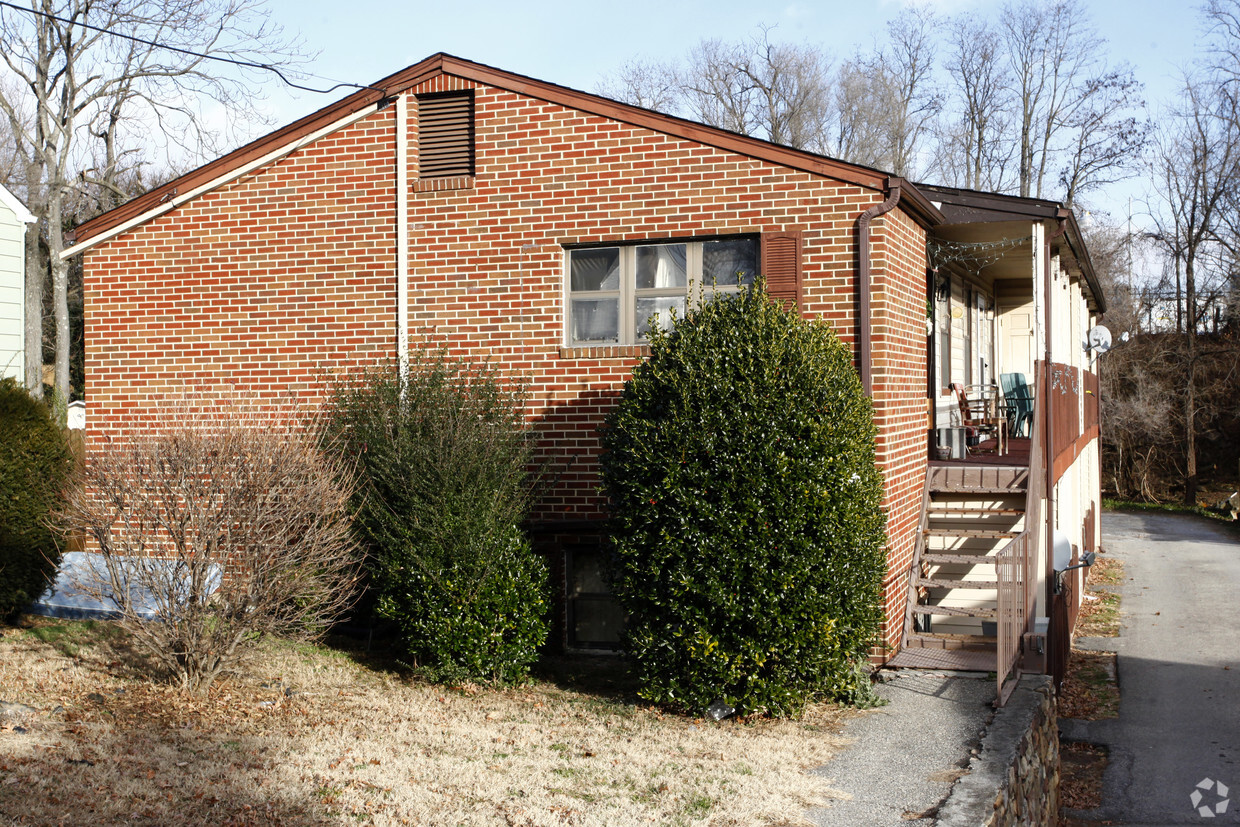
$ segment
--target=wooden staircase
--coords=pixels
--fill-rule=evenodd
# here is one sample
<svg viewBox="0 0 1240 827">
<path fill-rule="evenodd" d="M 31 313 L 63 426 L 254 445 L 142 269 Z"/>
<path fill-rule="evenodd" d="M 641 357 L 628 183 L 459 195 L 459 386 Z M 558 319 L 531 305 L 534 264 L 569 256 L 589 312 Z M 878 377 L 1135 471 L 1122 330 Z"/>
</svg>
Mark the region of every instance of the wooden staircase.
<svg viewBox="0 0 1240 827">
<path fill-rule="evenodd" d="M 929 468 L 924 499 L 921 533 L 909 576 L 909 598 L 901 650 L 886 665 L 898 668 L 924 668 L 995 672 L 997 661 L 995 622 L 997 618 L 998 575 L 994 556 L 1024 529 L 1027 469 L 1002 467 L 980 468 L 961 465 Z"/>
</svg>

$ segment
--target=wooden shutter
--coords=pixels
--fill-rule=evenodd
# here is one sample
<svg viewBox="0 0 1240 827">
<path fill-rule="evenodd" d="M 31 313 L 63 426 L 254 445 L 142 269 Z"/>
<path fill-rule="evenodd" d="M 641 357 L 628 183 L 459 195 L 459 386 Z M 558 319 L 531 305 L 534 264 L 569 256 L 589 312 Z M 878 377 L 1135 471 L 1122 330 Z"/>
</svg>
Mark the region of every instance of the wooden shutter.
<svg viewBox="0 0 1240 827">
<path fill-rule="evenodd" d="M 801 236 L 801 232 L 772 232 L 761 235 L 761 274 L 765 277 L 768 294 L 774 299 L 782 302 L 786 308 L 802 309 Z"/>
<path fill-rule="evenodd" d="M 436 178 L 474 175 L 473 91 L 465 91 L 423 96 L 419 96 L 418 150 L 419 178 Z"/>
</svg>

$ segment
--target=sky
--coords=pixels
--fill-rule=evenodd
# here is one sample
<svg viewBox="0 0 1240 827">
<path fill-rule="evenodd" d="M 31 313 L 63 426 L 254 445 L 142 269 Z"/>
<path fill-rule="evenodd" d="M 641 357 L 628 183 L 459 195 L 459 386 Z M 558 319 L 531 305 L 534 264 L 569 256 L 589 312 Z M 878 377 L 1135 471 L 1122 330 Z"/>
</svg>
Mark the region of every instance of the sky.
<svg viewBox="0 0 1240 827">
<path fill-rule="evenodd" d="M 304 69 L 317 77 L 365 85 L 440 51 L 568 87 L 594 92 L 602 78 L 632 58 L 680 58 L 703 37 L 736 40 L 756 34 L 760 25 L 774 26 L 773 39 L 819 44 L 838 59 L 872 46 L 907 0 L 878 0 L 772 3 L 750 0 L 627 0 L 618 3 L 554 0 L 527 0 L 523 3 L 452 0 L 394 2 L 390 0 L 267 0 L 272 22 L 301 38 L 308 53 L 317 54 Z M 1146 87 L 1146 98 L 1153 106 L 1175 97 L 1180 69 L 1192 59 L 1200 25 L 1194 4 L 1180 10 L 1162 0 L 1075 0 L 1104 39 L 1111 63 L 1128 62 Z M 272 80 L 264 106 L 277 126 L 326 106 L 348 91 L 319 95 L 289 91 Z M 930 0 L 936 10 L 946 15 L 973 13 L 996 16 L 1000 0 Z M 1127 201 L 1124 193 L 1141 195 L 1138 185 L 1120 187 L 1111 201 Z M 1128 209 L 1112 205 L 1107 208 L 1118 216 Z"/>
</svg>

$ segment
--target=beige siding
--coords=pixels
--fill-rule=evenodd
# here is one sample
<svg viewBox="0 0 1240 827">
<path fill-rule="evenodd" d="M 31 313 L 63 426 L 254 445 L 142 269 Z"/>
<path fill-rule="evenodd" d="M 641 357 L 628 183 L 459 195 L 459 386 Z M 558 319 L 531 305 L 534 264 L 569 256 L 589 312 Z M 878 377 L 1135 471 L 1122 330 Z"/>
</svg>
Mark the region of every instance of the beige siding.
<svg viewBox="0 0 1240 827">
<path fill-rule="evenodd" d="M 0 204 L 0 378 L 12 376 L 20 380 L 23 374 L 23 267 L 24 255 L 23 243 L 25 224 L 6 206 Z"/>
</svg>

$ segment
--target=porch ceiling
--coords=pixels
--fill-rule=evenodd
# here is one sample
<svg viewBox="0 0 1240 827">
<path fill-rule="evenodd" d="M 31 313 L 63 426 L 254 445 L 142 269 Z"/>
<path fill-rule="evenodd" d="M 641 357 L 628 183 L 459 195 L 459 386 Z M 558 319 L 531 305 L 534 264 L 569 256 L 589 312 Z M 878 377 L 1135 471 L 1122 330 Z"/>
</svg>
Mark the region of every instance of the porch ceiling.
<svg viewBox="0 0 1240 827">
<path fill-rule="evenodd" d="M 966 271 L 987 280 L 1019 279 L 1032 283 L 1034 254 L 1032 239 L 1032 223 L 1026 220 L 946 225 L 936 227 L 934 233 L 935 237 L 943 241 L 972 245 L 996 245 L 990 248 L 980 247 L 975 251 L 961 249 L 959 263 Z M 1004 242 L 1012 242 L 1010 247 Z"/>
</svg>

